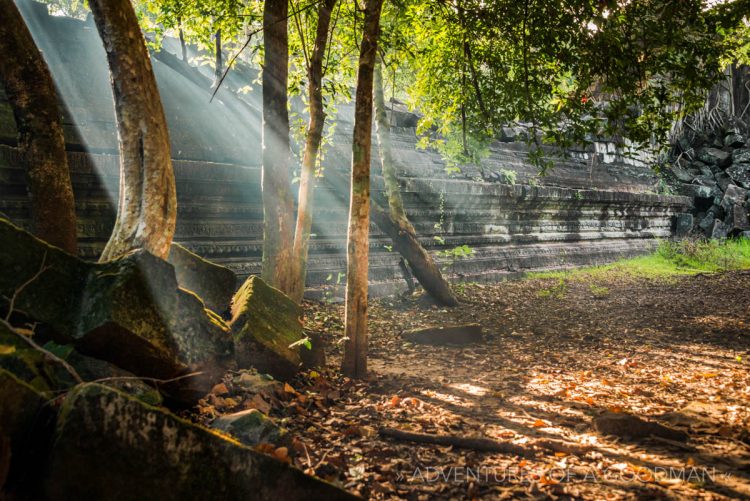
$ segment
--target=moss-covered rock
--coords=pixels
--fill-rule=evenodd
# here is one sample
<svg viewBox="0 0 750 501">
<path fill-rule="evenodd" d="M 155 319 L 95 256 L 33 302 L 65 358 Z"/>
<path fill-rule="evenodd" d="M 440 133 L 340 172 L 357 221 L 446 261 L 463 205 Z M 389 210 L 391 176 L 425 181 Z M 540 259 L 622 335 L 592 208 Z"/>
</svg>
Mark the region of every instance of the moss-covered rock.
<svg viewBox="0 0 750 501">
<path fill-rule="evenodd" d="M 4 324 L 0 322 L 0 368 L 8 371 L 38 392 L 43 393 L 50 397 L 58 390 L 67 389 L 76 384 L 74 377 L 58 363 L 37 350 L 32 348 L 20 338 L 18 334 L 14 333 Z"/>
<path fill-rule="evenodd" d="M 230 303 L 236 287 L 236 275 L 230 269 L 207 260 L 178 244 L 172 243 L 168 260 L 174 267 L 178 284 L 183 288 L 194 292 L 200 297 L 208 308 L 222 315 L 230 310 Z"/>
<path fill-rule="evenodd" d="M 9 499 L 39 499 L 39 472 L 43 470 L 54 413 L 47 402 L 47 397 L 6 370 L 0 368 L 0 444 L 10 444 L 10 462 L 5 483 L 0 494 L 2 499 L 6 493 Z"/>
<path fill-rule="evenodd" d="M 0 294 L 9 296 L 42 269 L 43 273 L 25 286 L 17 298 L 16 307 L 51 331 L 50 336 L 59 344 L 72 344 L 82 353 L 114 364 L 139 376 L 168 379 L 188 373 L 201 372 L 201 377 L 183 379 L 164 387 L 171 397 L 183 402 L 192 403 L 209 390 L 231 362 L 233 346 L 229 328 L 219 316 L 205 308 L 203 303 L 194 293 L 179 288 L 173 266 L 145 251 L 136 251 L 109 263 L 88 263 L 43 242 L 5 220 L 0 220 L 0 268 L 10 272 L 0 274 Z"/>
<path fill-rule="evenodd" d="M 70 393 L 62 407 L 56 429 L 46 490 L 48 497 L 53 500 L 83 499 L 124 500 L 158 499 L 165 500 L 202 499 L 243 500 L 251 499 L 324 500 L 356 499 L 351 495 L 320 480 L 308 476 L 296 469 L 157 408 L 146 405 L 120 392 L 98 385 L 82 385 Z"/>
<path fill-rule="evenodd" d="M 0 322 L 0 368 L 6 370 L 41 394 L 48 398 L 53 398 L 78 384 L 74 377 L 60 362 L 27 344 L 6 326 Z M 113 386 L 150 404 L 157 405 L 162 404 L 162 398 L 158 391 L 144 382 L 136 378 L 133 374 L 105 361 L 83 355 L 77 352 L 72 345 L 60 345 L 49 341 L 43 348 L 68 363 L 84 381 L 93 381 L 105 379 L 108 386 Z"/>
<path fill-rule="evenodd" d="M 250 409 L 240 412 L 224 415 L 215 420 L 211 424 L 211 428 L 217 429 L 228 434 L 243 444 L 253 447 L 262 444 L 270 444 L 276 446 L 288 445 L 289 437 L 287 430 L 277 424 L 273 419 L 256 409 Z"/>
<path fill-rule="evenodd" d="M 167 379 L 190 372 L 201 372 L 199 377 L 184 379 L 164 387 L 170 397 L 182 402 L 192 403 L 205 394 L 225 370 L 231 358 L 232 344 L 228 327 L 216 314 L 205 309 L 199 298 L 192 293 L 178 288 L 172 265 L 144 251 L 137 251 L 111 262 L 95 266 L 89 274 L 81 303 L 82 315 L 72 341 L 82 353 L 109 361 L 140 376 Z"/>
<path fill-rule="evenodd" d="M 266 372 L 277 378 L 283 379 L 293 376 L 302 365 L 299 343 L 304 337 L 299 308 L 294 302 L 280 291 L 270 286 L 257 276 L 252 276 L 239 288 L 232 301 L 232 315 L 231 326 L 235 347 L 235 354 L 240 368 L 254 367 L 260 372 Z"/>
<path fill-rule="evenodd" d="M 4 219 L 0 219 L 0 290 L 0 296 L 10 297 L 23 285 L 44 269 L 37 279 L 26 284 L 16 298 L 15 309 L 31 314 L 35 320 L 46 323 L 61 333 L 68 336 L 75 331 L 80 316 L 81 300 L 81 292 L 85 286 L 89 270 L 92 265 L 60 249 L 42 241 Z M 0 310 L 7 308 L 7 301 L 0 301 Z"/>
</svg>

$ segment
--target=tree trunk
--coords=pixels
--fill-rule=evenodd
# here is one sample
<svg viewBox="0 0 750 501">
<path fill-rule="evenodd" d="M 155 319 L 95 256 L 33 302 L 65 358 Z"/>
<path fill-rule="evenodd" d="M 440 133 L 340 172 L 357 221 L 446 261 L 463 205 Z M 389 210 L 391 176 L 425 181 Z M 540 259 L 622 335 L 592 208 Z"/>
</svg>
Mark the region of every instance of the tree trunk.
<svg viewBox="0 0 750 501">
<path fill-rule="evenodd" d="M 68 167 L 63 133 L 55 88 L 47 66 L 13 0 L 0 0 L 0 79 L 13 112 L 18 133 L 18 148 L 26 168 L 27 181 L 31 210 L 31 221 L 34 233 L 40 238 L 73 254 L 77 254 L 76 223 L 74 196 Z"/>
<path fill-rule="evenodd" d="M 219 28 L 215 33 L 214 39 L 215 43 L 215 65 L 214 80 L 213 87 L 217 86 L 220 81 L 222 77 L 223 69 L 222 44 L 221 35 L 221 31 Z"/>
<path fill-rule="evenodd" d="M 325 113 L 323 105 L 322 85 L 323 65 L 332 11 L 337 0 L 324 0 L 319 6 L 315 41 L 308 69 L 309 121 L 303 158 L 298 200 L 298 209 L 295 233 L 293 263 L 293 273 L 290 286 L 289 295 L 295 302 L 301 303 L 304 293 L 309 242 L 312 223 L 313 189 L 315 181 L 315 169 L 320 148 L 325 120 Z"/>
<path fill-rule="evenodd" d="M 389 235 L 396 249 L 408 262 L 414 275 L 427 292 L 439 303 L 446 306 L 456 306 L 458 302 L 434 261 L 417 239 L 415 229 L 409 221 L 402 202 L 399 184 L 393 159 L 389 125 L 386 112 L 381 65 L 376 63 L 374 78 L 374 100 L 378 146 L 389 209 L 387 214 L 381 213 L 380 208 L 375 208 L 373 218 L 381 229 Z"/>
<path fill-rule="evenodd" d="M 182 27 L 182 18 L 178 16 L 178 23 L 179 27 L 178 31 L 181 51 L 182 60 L 187 63 L 188 61 L 187 52 L 187 48 Z"/>
<path fill-rule="evenodd" d="M 166 260 L 175 231 L 176 209 L 175 183 L 166 122 L 148 51 L 130 0 L 90 0 L 89 4 L 106 52 L 111 74 L 119 141 L 120 163 L 120 181 L 118 211 L 114 229 L 99 261 L 111 260 L 135 249 L 142 248 Z"/>
<path fill-rule="evenodd" d="M 347 279 L 345 313 L 345 329 L 346 343 L 342 366 L 344 374 L 351 377 L 364 378 L 367 374 L 367 343 L 368 331 L 367 326 L 370 184 L 370 170 L 372 125 L 373 75 L 377 53 L 377 47 L 380 30 L 380 17 L 383 0 L 366 0 L 363 33 L 360 51 L 355 107 L 355 119 L 352 150 L 352 169 L 349 220 L 347 244 Z"/>
<path fill-rule="evenodd" d="M 262 278 L 268 283 L 284 292 L 289 292 L 290 271 L 293 245 L 292 223 L 294 202 L 291 192 L 289 126 L 287 106 L 288 52 L 288 37 L 287 28 L 288 0 L 266 0 L 264 8 L 264 60 L 262 80 L 263 112 L 262 140 L 263 144 L 262 181 L 264 220 L 264 230 L 262 264 Z"/>
</svg>

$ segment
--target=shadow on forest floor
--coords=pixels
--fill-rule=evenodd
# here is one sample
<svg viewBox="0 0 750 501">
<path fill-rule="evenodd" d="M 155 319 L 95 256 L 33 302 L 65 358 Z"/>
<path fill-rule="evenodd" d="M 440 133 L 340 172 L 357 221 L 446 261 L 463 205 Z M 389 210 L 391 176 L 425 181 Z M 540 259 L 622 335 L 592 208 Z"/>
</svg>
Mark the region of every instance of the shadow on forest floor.
<svg viewBox="0 0 750 501">
<path fill-rule="evenodd" d="M 537 279 L 491 285 L 466 285 L 461 306 L 451 309 L 417 306 L 417 301 L 396 299 L 378 300 L 370 307 L 370 380 L 361 384 L 348 381 L 331 370 L 316 378 L 301 378 L 295 389 L 309 396 L 324 394 L 323 405 L 285 405 L 279 414 L 305 447 L 296 460 L 299 466 L 372 498 L 564 497 L 619 498 L 749 497 L 750 489 L 750 272 L 681 277 L 667 282 L 628 277 L 598 278 L 596 290 L 584 281 L 571 281 L 560 295 L 539 294 L 557 283 L 554 279 Z M 510 455 L 396 441 L 376 434 L 380 426 L 444 435 L 481 436 L 522 445 L 551 438 L 581 447 L 580 454 L 549 451 L 529 460 Z M 631 413 L 690 433 L 685 444 L 650 438 L 630 442 L 600 435 L 593 428 L 591 419 L 606 411 Z M 463 347 L 436 347 L 404 343 L 399 332 L 415 327 L 479 321 L 486 331 L 486 343 Z M 308 304 L 308 328 L 340 336 L 341 305 Z M 334 345 L 329 362 L 336 363 L 339 347 Z"/>
</svg>

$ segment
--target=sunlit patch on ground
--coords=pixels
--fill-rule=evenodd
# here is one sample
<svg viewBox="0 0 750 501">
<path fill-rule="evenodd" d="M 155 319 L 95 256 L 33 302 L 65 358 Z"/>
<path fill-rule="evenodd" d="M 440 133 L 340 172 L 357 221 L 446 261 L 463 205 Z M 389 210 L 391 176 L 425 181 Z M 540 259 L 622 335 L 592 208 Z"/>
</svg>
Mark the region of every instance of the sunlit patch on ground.
<svg viewBox="0 0 750 501">
<path fill-rule="evenodd" d="M 295 383 L 295 397 L 278 403 L 270 412 L 297 436 L 303 450 L 293 459 L 299 467 L 373 499 L 485 498 L 539 496 L 564 496 L 600 499 L 643 498 L 741 498 L 750 496 L 750 343 L 747 328 L 750 300 L 750 273 L 736 272 L 720 275 L 685 276 L 669 282 L 615 274 L 606 284 L 607 298 L 595 298 L 585 281 L 570 281 L 562 298 L 539 297 L 538 291 L 555 284 L 547 279 L 465 287 L 462 305 L 452 310 L 423 306 L 417 301 L 391 299 L 374 302 L 370 310 L 370 381 L 351 382 L 328 370 L 313 382 L 305 377 Z M 649 436 L 633 441 L 597 433 L 591 421 L 604 412 L 627 413 L 689 433 L 687 443 Z M 527 457 L 397 440 L 377 435 L 381 426 L 426 434 L 484 438 L 541 451 L 538 455 Z M 487 333 L 485 343 L 461 347 L 438 347 L 404 343 L 399 332 L 416 326 L 479 322 Z M 310 304 L 309 329 L 330 333 L 330 364 L 338 364 L 341 305 Z"/>
</svg>

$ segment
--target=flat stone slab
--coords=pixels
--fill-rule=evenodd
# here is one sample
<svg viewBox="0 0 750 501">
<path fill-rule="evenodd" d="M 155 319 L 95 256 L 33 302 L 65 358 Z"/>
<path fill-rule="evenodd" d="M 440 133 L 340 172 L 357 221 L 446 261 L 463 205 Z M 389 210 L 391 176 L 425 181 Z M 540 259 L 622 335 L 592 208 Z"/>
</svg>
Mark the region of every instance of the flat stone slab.
<svg viewBox="0 0 750 501">
<path fill-rule="evenodd" d="M 229 310 L 232 297 L 235 291 L 236 279 L 235 273 L 225 267 L 212 262 L 192 252 L 179 244 L 173 243 L 171 247 L 168 262 L 174 266 L 177 280 L 180 287 L 194 292 L 200 297 L 208 308 L 222 315 Z"/>
<path fill-rule="evenodd" d="M 603 435 L 611 435 L 626 439 L 637 439 L 646 438 L 653 436 L 683 442 L 688 440 L 689 436 L 685 432 L 668 427 L 652 421 L 645 420 L 631 414 L 623 413 L 607 412 L 593 419 L 593 424 L 596 431 Z"/>
<path fill-rule="evenodd" d="M 462 325 L 454 325 L 430 327 L 403 332 L 401 337 L 410 342 L 420 344 L 442 345 L 451 344 L 466 344 L 482 342 L 483 338 L 482 327 L 478 324 L 466 324 Z"/>
<path fill-rule="evenodd" d="M 286 500 L 342 500 L 359 499 L 345 491 L 277 460 L 187 421 L 161 409 L 147 405 L 118 391 L 96 384 L 78 386 L 66 398 L 60 412 L 56 428 L 49 472 L 45 487 L 49 500 L 89 499 L 106 500 L 139 500 L 148 499 L 171 500 L 206 499 L 237 500 L 265 499 Z"/>
</svg>

